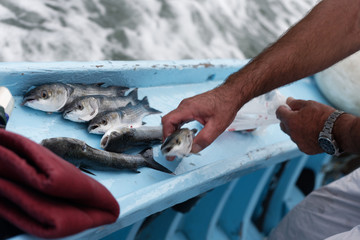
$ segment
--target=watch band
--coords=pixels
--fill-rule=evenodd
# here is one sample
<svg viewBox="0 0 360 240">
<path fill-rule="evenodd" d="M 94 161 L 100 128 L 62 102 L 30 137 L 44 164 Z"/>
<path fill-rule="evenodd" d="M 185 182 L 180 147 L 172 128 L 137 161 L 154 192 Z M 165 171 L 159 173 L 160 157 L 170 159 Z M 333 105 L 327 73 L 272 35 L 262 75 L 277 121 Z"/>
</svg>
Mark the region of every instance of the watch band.
<svg viewBox="0 0 360 240">
<path fill-rule="evenodd" d="M 320 146 L 324 151 L 325 152 L 331 155 L 335 155 L 336 156 L 340 155 L 342 151 L 340 149 L 337 143 L 334 138 L 334 136 L 332 132 L 335 122 L 339 116 L 343 114 L 344 112 L 345 111 L 336 110 L 332 113 L 331 113 L 327 120 L 326 120 L 322 131 L 320 132 L 318 140 Z"/>
<path fill-rule="evenodd" d="M 336 110 L 331 114 L 330 115 L 326 121 L 323 128 L 322 132 L 328 134 L 332 134 L 332 130 L 335 122 L 336 120 L 341 114 L 345 113 L 344 111 Z"/>
</svg>

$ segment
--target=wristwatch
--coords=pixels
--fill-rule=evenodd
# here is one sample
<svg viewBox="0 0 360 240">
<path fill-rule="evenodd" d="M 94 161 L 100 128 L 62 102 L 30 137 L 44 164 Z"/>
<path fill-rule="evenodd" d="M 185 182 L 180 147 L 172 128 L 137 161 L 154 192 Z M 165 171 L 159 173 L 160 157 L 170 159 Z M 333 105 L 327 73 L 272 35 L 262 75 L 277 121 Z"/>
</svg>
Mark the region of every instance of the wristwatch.
<svg viewBox="0 0 360 240">
<path fill-rule="evenodd" d="M 321 148 L 328 154 L 338 156 L 341 152 L 338 145 L 334 138 L 334 135 L 332 134 L 332 130 L 335 122 L 340 115 L 344 113 L 344 111 L 337 110 L 330 114 L 330 115 L 326 121 L 322 130 L 320 133 L 318 138 L 318 142 Z"/>
</svg>

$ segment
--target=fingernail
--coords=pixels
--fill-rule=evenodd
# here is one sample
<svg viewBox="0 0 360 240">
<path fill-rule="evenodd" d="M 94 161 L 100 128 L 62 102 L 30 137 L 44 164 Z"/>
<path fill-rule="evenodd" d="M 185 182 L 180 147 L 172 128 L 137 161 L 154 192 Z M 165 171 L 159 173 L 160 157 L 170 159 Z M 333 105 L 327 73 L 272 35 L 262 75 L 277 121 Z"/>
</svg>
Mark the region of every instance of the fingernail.
<svg viewBox="0 0 360 240">
<path fill-rule="evenodd" d="M 200 152 L 203 148 L 199 145 L 197 144 L 193 144 L 192 147 L 191 153 L 192 151 L 192 153 L 196 153 Z"/>
</svg>

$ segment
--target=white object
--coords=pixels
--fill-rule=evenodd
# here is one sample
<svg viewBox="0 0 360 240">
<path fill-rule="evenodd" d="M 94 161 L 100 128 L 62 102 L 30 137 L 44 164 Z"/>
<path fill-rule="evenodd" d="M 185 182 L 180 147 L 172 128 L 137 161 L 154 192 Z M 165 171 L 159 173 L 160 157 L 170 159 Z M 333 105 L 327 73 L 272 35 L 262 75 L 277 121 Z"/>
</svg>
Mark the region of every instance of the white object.
<svg viewBox="0 0 360 240">
<path fill-rule="evenodd" d="M 10 116 L 14 107 L 14 99 L 12 95 L 8 89 L 8 88 L 1 86 L 0 87 L 0 107 L 1 105 L 4 109 L 6 114 L 7 114 Z"/>
<path fill-rule="evenodd" d="M 260 127 L 281 122 L 276 118 L 276 111 L 278 107 L 282 105 L 286 105 L 286 97 L 277 90 L 274 90 L 267 93 L 257 97 L 253 99 L 244 105 L 238 112 L 234 120 L 230 125 L 227 130 L 230 131 L 236 131 L 251 130 Z"/>
<path fill-rule="evenodd" d="M 344 111 L 355 115 L 360 116 L 360 51 L 359 51 L 325 70 L 315 75 L 315 79 L 318 86 L 321 91 L 328 101 L 332 104 L 337 108 Z"/>
</svg>

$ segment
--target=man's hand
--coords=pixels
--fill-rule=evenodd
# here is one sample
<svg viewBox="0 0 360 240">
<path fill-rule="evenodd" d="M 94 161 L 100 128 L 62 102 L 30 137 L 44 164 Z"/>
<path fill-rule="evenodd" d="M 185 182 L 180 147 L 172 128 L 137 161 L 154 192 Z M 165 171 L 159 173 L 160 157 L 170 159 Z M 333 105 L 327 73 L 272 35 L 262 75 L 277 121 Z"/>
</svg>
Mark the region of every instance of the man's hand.
<svg viewBox="0 0 360 240">
<path fill-rule="evenodd" d="M 176 109 L 167 114 L 162 118 L 163 132 L 163 137 L 164 139 L 177 129 L 179 128 L 185 123 L 196 120 L 205 126 L 197 135 L 194 139 L 191 153 L 197 153 L 212 143 L 229 125 L 235 117 L 238 110 L 236 100 L 236 96 L 230 94 L 234 91 L 229 91 L 226 86 L 221 86 L 212 90 L 183 100 Z"/>
<path fill-rule="evenodd" d="M 296 100 L 292 98 L 287 98 L 287 104 L 291 109 L 285 106 L 280 106 L 276 112 L 277 118 L 281 121 L 280 126 L 283 131 L 290 136 L 292 140 L 296 143 L 301 151 L 305 153 L 310 155 L 317 154 L 323 152 L 318 143 L 318 138 L 319 134 L 323 128 L 325 122 L 331 113 L 336 110 L 332 107 L 314 101 Z"/>
</svg>

